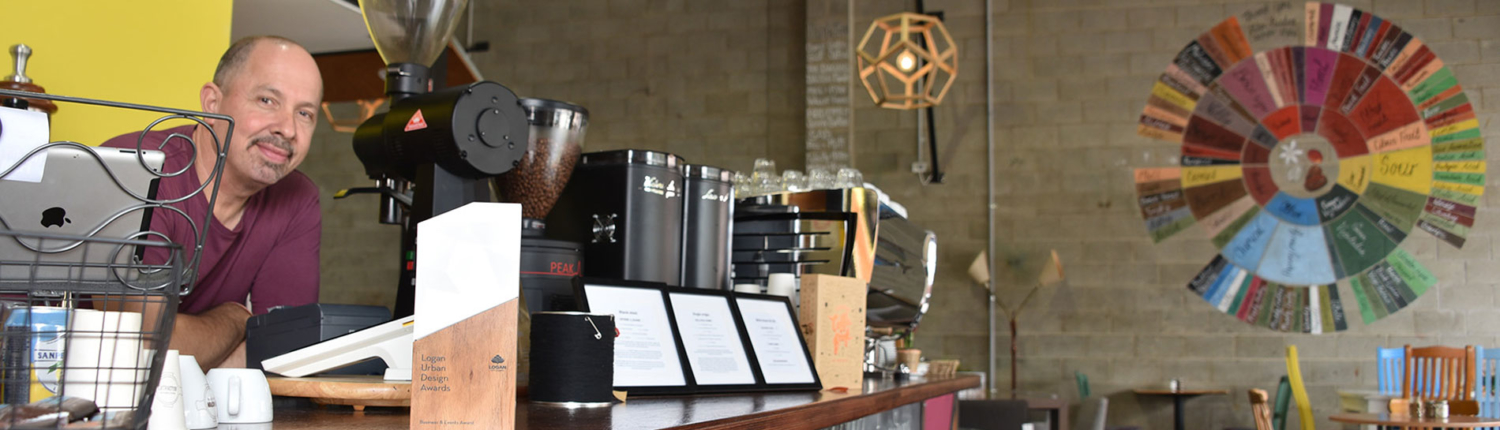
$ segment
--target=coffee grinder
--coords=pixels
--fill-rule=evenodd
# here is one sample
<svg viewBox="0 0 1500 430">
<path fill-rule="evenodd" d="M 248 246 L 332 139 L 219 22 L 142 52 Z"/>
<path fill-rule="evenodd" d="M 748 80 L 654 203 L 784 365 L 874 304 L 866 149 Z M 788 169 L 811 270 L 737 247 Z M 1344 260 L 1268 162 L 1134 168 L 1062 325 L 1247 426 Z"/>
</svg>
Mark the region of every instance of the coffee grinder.
<svg viewBox="0 0 1500 430">
<path fill-rule="evenodd" d="M 583 256 L 582 244 L 570 241 L 547 239 L 545 219 L 567 185 L 580 158 L 589 117 L 586 108 L 566 102 L 534 98 L 522 98 L 520 102 L 530 128 L 526 153 L 514 169 L 495 178 L 494 183 L 500 201 L 521 204 L 523 217 L 520 266 L 520 283 L 527 310 L 533 312 L 577 310 L 572 288 L 573 279 L 582 274 Z"/>
<path fill-rule="evenodd" d="M 394 317 L 401 318 L 413 314 L 417 224 L 422 221 L 472 202 L 489 202 L 488 180 L 516 168 L 526 150 L 529 132 L 525 113 L 514 92 L 500 84 L 486 81 L 432 91 L 428 65 L 433 64 L 450 39 L 458 13 L 463 10 L 467 0 L 410 2 L 398 0 L 361 0 L 361 10 L 378 52 L 386 63 L 386 93 L 391 99 L 388 112 L 375 115 L 356 128 L 352 147 L 377 187 L 340 191 L 336 197 L 365 192 L 382 194 L 380 222 L 402 225 L 401 268 Z"/>
</svg>

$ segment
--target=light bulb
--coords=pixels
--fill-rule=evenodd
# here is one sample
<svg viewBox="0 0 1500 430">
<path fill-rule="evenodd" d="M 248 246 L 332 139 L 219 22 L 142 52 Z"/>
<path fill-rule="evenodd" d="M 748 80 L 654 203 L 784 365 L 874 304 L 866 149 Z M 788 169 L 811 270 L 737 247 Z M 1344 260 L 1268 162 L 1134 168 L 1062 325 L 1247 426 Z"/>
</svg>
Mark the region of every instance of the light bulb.
<svg viewBox="0 0 1500 430">
<path fill-rule="evenodd" d="M 909 51 L 903 51 L 897 58 L 897 64 L 899 69 L 903 71 L 910 72 L 915 68 L 916 62 L 915 56 Z"/>
</svg>

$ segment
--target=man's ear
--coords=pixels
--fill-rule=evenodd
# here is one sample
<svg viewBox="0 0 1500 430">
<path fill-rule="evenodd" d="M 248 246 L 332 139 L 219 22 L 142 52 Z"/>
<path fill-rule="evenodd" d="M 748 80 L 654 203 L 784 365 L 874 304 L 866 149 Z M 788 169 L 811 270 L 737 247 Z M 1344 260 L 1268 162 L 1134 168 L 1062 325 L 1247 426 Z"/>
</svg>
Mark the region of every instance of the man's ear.
<svg viewBox="0 0 1500 430">
<path fill-rule="evenodd" d="M 223 101 L 223 94 L 222 89 L 212 82 L 209 82 L 204 84 L 200 91 L 200 102 L 202 110 L 209 113 L 219 113 L 220 105 Z"/>
</svg>

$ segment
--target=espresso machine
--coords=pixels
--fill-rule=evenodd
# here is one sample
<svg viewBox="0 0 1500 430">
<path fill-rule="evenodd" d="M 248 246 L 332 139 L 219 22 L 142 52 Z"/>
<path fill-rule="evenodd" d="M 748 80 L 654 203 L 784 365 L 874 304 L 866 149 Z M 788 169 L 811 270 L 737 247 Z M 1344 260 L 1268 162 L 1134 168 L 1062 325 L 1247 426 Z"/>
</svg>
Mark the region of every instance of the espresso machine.
<svg viewBox="0 0 1500 430">
<path fill-rule="evenodd" d="M 417 226 L 420 222 L 472 202 L 489 202 L 489 180 L 518 166 L 527 150 L 529 135 L 527 115 L 515 93 L 501 84 L 488 81 L 430 91 L 429 69 L 448 42 L 466 0 L 410 2 L 395 0 L 362 0 L 361 7 L 369 31 L 382 58 L 386 63 L 386 94 L 391 98 L 389 111 L 371 117 L 356 129 L 352 148 L 377 186 L 340 191 L 335 198 L 357 193 L 377 193 L 382 196 L 380 222 L 404 226 L 399 261 L 401 268 L 394 317 L 401 318 L 413 313 Z"/>
<path fill-rule="evenodd" d="M 739 200 L 734 214 L 733 277 L 735 284 L 748 283 L 765 284 L 771 273 L 791 273 L 799 277 L 804 273 L 819 273 L 855 278 L 867 283 L 871 281 L 875 262 L 879 222 L 879 203 L 877 195 L 873 190 L 861 187 L 774 193 Z"/>
</svg>

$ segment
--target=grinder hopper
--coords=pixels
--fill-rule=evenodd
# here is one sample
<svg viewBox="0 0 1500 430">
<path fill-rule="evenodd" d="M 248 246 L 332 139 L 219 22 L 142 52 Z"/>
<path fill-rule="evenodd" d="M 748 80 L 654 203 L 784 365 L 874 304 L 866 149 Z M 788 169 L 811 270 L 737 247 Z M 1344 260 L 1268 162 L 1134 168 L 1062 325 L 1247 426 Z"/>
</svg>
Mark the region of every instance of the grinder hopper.
<svg viewBox="0 0 1500 430">
<path fill-rule="evenodd" d="M 426 67 L 433 64 L 451 37 L 460 11 L 464 10 L 467 0 L 361 0 L 359 4 L 367 27 L 378 52 L 387 65 L 396 68 L 406 64 L 421 66 L 419 77 L 408 72 L 403 75 L 418 78 L 401 84 L 416 85 L 403 93 L 428 93 Z M 387 85 L 388 92 L 392 90 L 393 81 L 388 78 Z"/>
<path fill-rule="evenodd" d="M 539 238 L 545 227 L 543 221 L 565 188 L 580 157 L 588 121 L 588 112 L 583 107 L 560 101 L 524 97 L 519 103 L 526 113 L 529 129 L 528 149 L 514 169 L 494 179 L 500 201 L 521 204 L 524 218 L 523 235 Z"/>
</svg>

